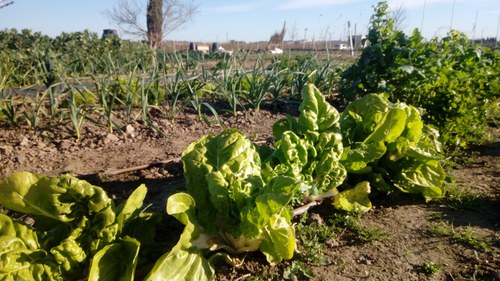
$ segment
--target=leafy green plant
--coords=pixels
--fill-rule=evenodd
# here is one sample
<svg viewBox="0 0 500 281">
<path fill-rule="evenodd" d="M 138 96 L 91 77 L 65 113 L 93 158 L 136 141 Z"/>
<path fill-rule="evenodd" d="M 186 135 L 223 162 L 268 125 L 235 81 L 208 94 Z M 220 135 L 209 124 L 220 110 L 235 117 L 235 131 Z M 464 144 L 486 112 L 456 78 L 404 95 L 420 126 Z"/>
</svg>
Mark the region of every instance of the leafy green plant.
<svg viewBox="0 0 500 281">
<path fill-rule="evenodd" d="M 340 126 L 342 131 L 344 148 L 340 162 L 347 169 L 349 177 L 348 182 L 354 180 L 354 184 L 366 180 L 379 190 L 387 192 L 391 192 L 393 186 L 406 193 L 419 193 L 429 200 L 443 197 L 446 184 L 451 181 L 441 164 L 443 158 L 440 153 L 441 145 L 438 140 L 439 132 L 432 127 L 425 125 L 421 119 L 419 111 L 415 107 L 401 103 L 393 104 L 381 95 L 371 94 L 349 104 L 340 117 Z"/>
<path fill-rule="evenodd" d="M 140 249 L 148 249 L 154 241 L 154 228 L 160 217 L 151 213 L 146 213 L 141 209 L 147 190 L 144 185 L 139 186 L 124 203 L 116 207 L 103 189 L 68 175 L 51 178 L 25 172 L 16 172 L 0 183 L 0 205 L 14 211 L 34 216 L 36 223 L 36 230 L 5 215 L 0 215 L 0 239 L 5 245 L 0 256 L 2 270 L 0 277 L 7 280 L 19 278 L 27 280 L 78 280 L 87 276 L 91 280 L 133 280 Z"/>
<path fill-rule="evenodd" d="M 382 93 L 392 101 L 401 101 L 425 109 L 423 120 L 439 129 L 442 141 L 447 151 L 466 148 L 471 144 L 477 144 L 484 135 L 489 105 L 498 103 L 500 80 L 497 75 L 500 56 L 497 52 L 476 46 L 462 34 L 452 30 L 445 38 L 426 41 L 416 29 L 409 37 L 395 28 L 394 19 L 389 15 L 387 2 L 380 2 L 375 6 L 368 38 L 369 46 L 363 50 L 358 60 L 343 73 L 340 85 L 340 91 L 343 97 L 350 101 L 372 93 Z"/>
<path fill-rule="evenodd" d="M 291 116 L 277 121 L 273 127 L 273 134 L 277 140 L 273 149 L 263 152 L 265 169 L 267 178 L 272 178 L 278 175 L 290 176 L 303 183 L 302 187 L 300 192 L 306 196 L 329 192 L 342 184 L 346 176 L 346 172 L 343 166 L 339 164 L 343 149 L 339 122 L 340 114 L 330 105 L 326 101 L 317 88 L 311 83 L 302 92 L 303 100 L 299 108 L 300 114 L 297 120 Z"/>
<path fill-rule="evenodd" d="M 278 262 L 292 257 L 295 247 L 295 243 L 291 221 L 291 210 L 287 205 L 298 185 L 291 177 L 279 176 L 267 182 L 261 177 L 260 158 L 252 142 L 237 130 L 229 129 L 217 136 L 206 136 L 189 146 L 184 152 L 182 157 L 186 180 L 187 191 L 195 199 L 197 206 L 197 216 L 200 223 L 208 233 L 213 234 L 219 233 L 232 252 L 242 252 L 259 250 L 265 254 L 269 262 Z M 221 222 L 213 224 L 213 218 Z"/>
<path fill-rule="evenodd" d="M 260 106 L 272 82 L 271 78 L 272 76 L 268 72 L 263 66 L 259 56 L 253 67 L 251 72 L 241 76 L 240 81 L 242 94 L 249 104 L 259 111 Z"/>
<path fill-rule="evenodd" d="M 430 262 L 426 262 L 422 265 L 422 269 L 424 273 L 431 275 L 437 273 L 443 266 L 443 264 L 439 263 Z"/>
<path fill-rule="evenodd" d="M 290 116 L 277 122 L 273 127 L 273 134 L 277 140 L 274 147 L 261 151 L 266 179 L 280 175 L 285 175 L 293 178 L 302 183 L 297 199 L 316 200 L 326 197 L 333 197 L 333 204 L 336 208 L 352 212 L 367 211 L 372 207 L 368 197 L 372 186 L 381 191 L 390 192 L 396 188 L 404 192 L 421 194 L 428 200 L 443 197 L 445 185 L 448 181 L 448 177 L 441 165 L 440 144 L 437 140 L 438 132 L 434 129 L 424 125 L 416 108 L 402 104 L 392 104 L 381 96 L 373 94 L 351 103 L 341 115 L 326 101 L 324 97 L 313 84 L 307 84 L 302 93 L 303 100 L 299 108 L 300 113 L 297 119 Z"/>
<path fill-rule="evenodd" d="M 169 197 L 167 203 L 167 213 L 173 215 L 186 226 L 176 246 L 158 260 L 146 280 L 169 279 L 184 279 L 211 280 L 214 270 L 212 266 L 214 259 L 218 259 L 219 255 L 210 255 L 210 250 L 221 248 L 233 254 L 260 250 L 266 257 L 268 261 L 273 263 L 292 258 L 295 248 L 295 240 L 293 227 L 291 223 L 292 212 L 288 204 L 298 184 L 288 177 L 278 177 L 266 184 L 260 176 L 260 159 L 252 142 L 237 130 L 229 129 L 216 136 L 208 135 L 191 144 L 183 153 L 182 159 L 185 172 L 187 193 L 178 193 Z"/>
<path fill-rule="evenodd" d="M 451 239 L 463 244 L 468 245 L 476 249 L 481 250 L 490 251 L 491 249 L 490 247 L 491 241 L 480 236 L 475 233 L 471 227 L 466 227 L 462 230 L 458 230 L 452 224 L 447 222 L 442 221 L 437 223 L 431 224 L 430 228 L 430 232 L 436 235 L 446 237 L 450 237 Z"/>
</svg>

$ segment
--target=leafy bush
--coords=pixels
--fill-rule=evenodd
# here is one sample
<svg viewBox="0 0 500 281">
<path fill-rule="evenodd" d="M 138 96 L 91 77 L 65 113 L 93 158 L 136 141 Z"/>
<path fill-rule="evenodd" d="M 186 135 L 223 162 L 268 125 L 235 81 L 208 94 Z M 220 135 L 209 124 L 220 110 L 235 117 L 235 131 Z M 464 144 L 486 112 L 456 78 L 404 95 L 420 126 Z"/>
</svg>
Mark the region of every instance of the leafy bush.
<svg viewBox="0 0 500 281">
<path fill-rule="evenodd" d="M 395 29 L 394 20 L 387 11 L 388 7 L 387 2 L 380 2 L 375 8 L 375 12 L 371 19 L 371 26 L 368 37 L 369 46 L 363 50 L 357 62 L 344 71 L 341 79 L 340 90 L 342 95 L 346 100 L 351 101 L 370 93 L 382 93 L 392 101 L 401 101 L 425 109 L 424 120 L 428 123 L 439 127 L 446 149 L 465 148 L 470 144 L 478 143 L 487 125 L 486 121 L 491 105 L 498 102 L 500 91 L 499 65 L 500 55 L 496 52 L 476 46 L 463 35 L 455 31 L 450 32 L 445 38 L 426 41 L 416 29 L 410 37 Z"/>
</svg>

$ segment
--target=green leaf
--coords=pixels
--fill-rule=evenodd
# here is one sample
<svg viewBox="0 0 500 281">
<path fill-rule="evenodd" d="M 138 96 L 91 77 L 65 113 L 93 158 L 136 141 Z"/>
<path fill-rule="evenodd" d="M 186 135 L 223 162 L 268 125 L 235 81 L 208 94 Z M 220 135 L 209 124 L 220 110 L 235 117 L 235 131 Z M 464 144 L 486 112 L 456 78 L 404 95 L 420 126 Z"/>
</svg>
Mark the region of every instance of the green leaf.
<svg viewBox="0 0 500 281">
<path fill-rule="evenodd" d="M 178 193 L 169 197 L 167 201 L 167 213 L 173 216 L 185 225 L 183 232 L 180 237 L 178 243 L 173 247 L 171 251 L 165 254 L 158 259 L 150 273 L 146 276 L 145 280 L 166 280 L 179 281 L 184 280 L 188 281 L 193 280 L 212 280 L 214 272 L 213 268 L 209 261 L 204 258 L 202 250 L 209 248 L 208 239 L 195 217 L 195 201 L 189 194 L 183 193 Z"/>
<path fill-rule="evenodd" d="M 35 215 L 43 216 L 63 222 L 69 222 L 87 214 L 88 211 L 95 212 L 99 212 L 111 206 L 112 202 L 103 189 L 92 185 L 85 181 L 66 175 L 50 178 L 26 172 L 16 172 L 6 178 L 0 185 L 0 204 L 9 209 L 19 212 Z M 86 208 L 77 208 L 83 202 Z"/>
<path fill-rule="evenodd" d="M 322 132 L 334 129 L 338 127 L 338 123 L 340 116 L 337 110 L 329 104 L 321 93 L 314 84 L 310 83 L 303 89 L 301 94 L 303 100 L 299 107 L 299 111 L 300 113 L 298 121 L 299 125 L 305 129 L 305 131 L 311 131 Z"/>
<path fill-rule="evenodd" d="M 255 205 L 249 205 L 241 211 L 241 219 L 242 223 L 241 228 L 244 235 L 248 237 L 254 237 L 258 236 L 263 228 L 270 223 L 271 217 L 279 213 L 283 210 L 288 208 L 287 205 L 291 200 L 295 192 L 299 188 L 299 184 L 292 178 L 282 176 L 278 176 L 272 180 L 263 192 L 255 198 Z"/>
<path fill-rule="evenodd" d="M 361 142 L 365 140 L 368 136 L 374 132 L 376 127 L 380 124 L 382 119 L 386 116 L 386 113 L 391 106 L 388 100 L 377 94 L 367 94 L 363 98 L 350 103 L 343 112 L 340 118 L 339 122 L 345 144 L 349 145 L 350 143 Z"/>
<path fill-rule="evenodd" d="M 229 220 L 239 220 L 239 215 L 236 211 L 247 204 L 256 189 L 262 188 L 263 184 L 261 177 L 260 157 L 251 141 L 240 132 L 234 129 L 229 129 L 216 136 L 206 136 L 190 145 L 183 153 L 182 159 L 185 173 L 187 190 L 195 199 L 199 210 L 198 217 L 203 226 L 211 232 L 217 232 L 213 220 L 218 212 Z M 231 201 L 217 202 L 221 196 Z M 226 210 L 234 210 L 229 212 Z"/>
<path fill-rule="evenodd" d="M 135 269 L 137 264 L 137 260 L 140 244 L 137 240 L 129 237 L 125 237 L 118 242 L 108 245 L 95 254 L 92 261 L 88 278 L 89 281 L 112 281 L 116 280 L 123 281 L 130 281 L 134 280 Z"/>
<path fill-rule="evenodd" d="M 437 198 L 440 198 L 444 196 L 444 191 L 443 184 L 446 178 L 446 174 L 438 161 L 419 162 L 407 163 L 399 175 L 395 179 L 394 185 L 404 192 L 413 193 L 421 193 L 427 201 Z"/>
<path fill-rule="evenodd" d="M 355 187 L 341 192 L 334 196 L 333 204 L 335 208 L 343 210 L 350 212 L 355 212 L 357 213 L 362 212 L 366 212 L 370 210 L 372 206 L 368 196 L 370 194 L 371 190 L 369 182 L 365 181 L 364 182 L 358 183 Z"/>
<path fill-rule="evenodd" d="M 416 108 L 412 106 L 409 106 L 403 109 L 407 112 L 407 118 L 406 127 L 402 134 L 400 134 L 413 143 L 416 143 L 420 141 L 422 137 L 423 133 L 423 127 L 424 125 L 421 119 L 421 118 L 420 114 Z"/>
<path fill-rule="evenodd" d="M 195 249 L 191 250 L 179 250 L 181 249 L 166 254 L 159 258 L 149 275 L 143 280 L 148 281 L 159 281 L 163 280 L 180 281 L 190 281 L 195 280 L 204 281 L 208 281 L 213 279 L 214 270 L 211 264 L 205 259 L 200 251 Z"/>
<path fill-rule="evenodd" d="M 117 216 L 116 220 L 120 229 L 121 230 L 128 221 L 132 220 L 138 216 L 141 210 L 140 209 L 142 206 L 147 193 L 147 189 L 145 185 L 141 184 L 138 188 L 136 188 L 123 204 L 123 205 L 117 208 L 121 210 Z"/>
<path fill-rule="evenodd" d="M 355 173 L 364 173 L 369 172 L 372 170 L 367 168 L 368 165 L 379 159 L 385 154 L 387 149 L 384 142 L 373 142 L 369 143 L 362 143 L 354 149 L 348 147 L 344 149 L 344 153 L 341 160 L 342 165 L 346 168 L 348 172 Z"/>
<path fill-rule="evenodd" d="M 396 140 L 401 134 L 405 130 L 407 116 L 405 110 L 398 108 L 393 108 L 388 111 L 383 117 L 374 129 L 372 133 L 362 142 L 364 143 L 381 142 L 383 141 L 388 142 L 392 142 Z"/>
<path fill-rule="evenodd" d="M 292 259 L 296 247 L 296 243 L 293 226 L 291 224 L 289 218 L 275 215 L 271 217 L 270 222 L 263 231 L 263 239 L 259 249 L 264 253 L 268 262 L 272 264 L 280 262 L 284 259 Z"/>
</svg>

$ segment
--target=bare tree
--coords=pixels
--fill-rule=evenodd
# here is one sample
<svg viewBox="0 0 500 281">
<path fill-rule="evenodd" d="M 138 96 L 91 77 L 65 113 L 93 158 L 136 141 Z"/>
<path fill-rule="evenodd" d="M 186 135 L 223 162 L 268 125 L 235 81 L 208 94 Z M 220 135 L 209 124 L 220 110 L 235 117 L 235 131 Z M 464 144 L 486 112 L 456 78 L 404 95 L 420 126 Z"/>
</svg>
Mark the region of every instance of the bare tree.
<svg viewBox="0 0 500 281">
<path fill-rule="evenodd" d="M 118 0 L 113 9 L 105 12 L 106 16 L 126 34 L 147 40 L 149 44 L 153 47 L 159 46 L 164 36 L 179 28 L 190 20 L 198 9 L 192 0 L 150 0 L 146 1 L 142 0 Z"/>
<path fill-rule="evenodd" d="M 14 1 L 10 1 L 8 2 L 1 0 L 0 1 L 0 9 L 10 5 L 14 3 Z"/>
<path fill-rule="evenodd" d="M 163 7 L 163 0 L 149 0 L 146 17 L 147 21 L 147 38 L 150 45 L 154 47 L 159 46 L 161 43 L 163 35 L 163 23 L 164 19 L 162 15 Z"/>
</svg>

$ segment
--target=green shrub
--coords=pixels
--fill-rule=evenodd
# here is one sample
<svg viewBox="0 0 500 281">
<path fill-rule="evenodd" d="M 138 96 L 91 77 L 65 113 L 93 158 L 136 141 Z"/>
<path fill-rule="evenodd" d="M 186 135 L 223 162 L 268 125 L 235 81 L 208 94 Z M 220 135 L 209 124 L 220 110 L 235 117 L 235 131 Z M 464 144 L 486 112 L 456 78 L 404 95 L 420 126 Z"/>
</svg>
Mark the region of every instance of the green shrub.
<svg viewBox="0 0 500 281">
<path fill-rule="evenodd" d="M 341 94 L 348 102 L 370 93 L 383 93 L 393 102 L 401 101 L 424 109 L 424 121 L 438 127 L 447 150 L 462 149 L 479 142 L 487 126 L 491 105 L 498 102 L 500 85 L 498 63 L 500 56 L 498 52 L 476 46 L 464 35 L 452 30 L 447 37 L 426 41 L 416 29 L 410 37 L 395 29 L 394 19 L 390 17 L 387 2 L 380 2 L 375 8 L 375 12 L 371 19 L 371 27 L 367 39 L 370 45 L 365 48 L 357 61 L 342 74 L 340 85 Z"/>
</svg>

